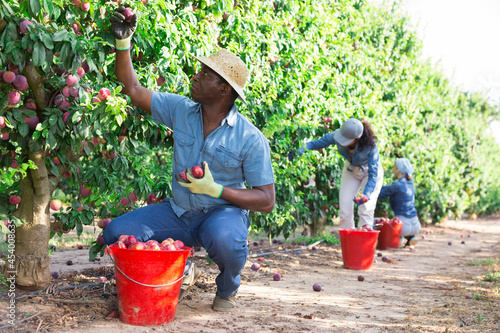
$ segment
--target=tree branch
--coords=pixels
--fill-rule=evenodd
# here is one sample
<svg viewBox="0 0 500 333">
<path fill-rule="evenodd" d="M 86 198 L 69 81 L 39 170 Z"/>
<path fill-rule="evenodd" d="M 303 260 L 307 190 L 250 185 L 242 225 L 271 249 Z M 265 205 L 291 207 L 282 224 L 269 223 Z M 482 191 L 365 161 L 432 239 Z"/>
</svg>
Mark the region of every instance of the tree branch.
<svg viewBox="0 0 500 333">
<path fill-rule="evenodd" d="M 37 68 L 33 65 L 32 61 L 28 61 L 26 65 L 23 70 L 23 74 L 26 78 L 30 87 L 33 92 L 37 106 L 37 110 L 42 110 L 48 106 L 49 101 L 49 97 L 45 89 L 43 77 L 38 73 Z M 43 118 L 41 113 L 37 114 L 41 120 Z"/>
</svg>

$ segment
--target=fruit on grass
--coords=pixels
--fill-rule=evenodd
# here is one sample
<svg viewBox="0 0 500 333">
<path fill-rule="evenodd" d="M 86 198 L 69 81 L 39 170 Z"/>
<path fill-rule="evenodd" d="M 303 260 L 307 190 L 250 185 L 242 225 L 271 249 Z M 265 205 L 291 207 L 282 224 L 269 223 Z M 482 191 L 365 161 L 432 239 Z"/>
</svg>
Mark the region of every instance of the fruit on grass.
<svg viewBox="0 0 500 333">
<path fill-rule="evenodd" d="M 275 273 L 273 276 L 274 281 L 280 281 L 281 279 L 281 275 L 279 273 Z"/>
<path fill-rule="evenodd" d="M 59 277 L 59 273 L 57 271 L 53 271 L 51 272 L 51 276 L 53 279 L 57 279 Z"/>
<path fill-rule="evenodd" d="M 15 195 L 11 195 L 8 200 L 10 204 L 15 205 L 19 204 L 21 201 L 21 197 Z"/>
<path fill-rule="evenodd" d="M 388 262 L 388 258 L 385 256 L 383 256 L 382 259 L 383 262 Z"/>
<path fill-rule="evenodd" d="M 360 275 L 358 277 L 358 281 L 362 281 L 360 282 L 364 281 L 365 277 L 364 279 L 364 276 Z"/>
<path fill-rule="evenodd" d="M 196 178 L 202 178 L 204 174 L 202 166 L 196 165 L 191 168 L 191 174 Z"/>
<path fill-rule="evenodd" d="M 467 299 L 472 299 L 472 296 L 470 294 L 466 294 L 465 297 Z"/>
<path fill-rule="evenodd" d="M 66 263 L 68 266 L 73 265 L 73 264 L 72 260 L 68 260 Z"/>
<path fill-rule="evenodd" d="M 83 249 L 83 245 L 80 244 L 78 245 L 77 246 L 78 249 Z"/>
<path fill-rule="evenodd" d="M 259 257 L 257 260 L 261 262 L 264 260 L 262 257 Z"/>
<path fill-rule="evenodd" d="M 384 255 L 380 252 L 378 252 L 377 255 L 378 257 L 382 257 Z"/>
<path fill-rule="evenodd" d="M 313 290 L 317 292 L 320 292 L 322 290 L 322 286 L 319 284 L 317 283 L 313 285 Z"/>
<path fill-rule="evenodd" d="M 451 246 L 452 244 L 451 240 L 450 242 L 449 240 L 448 245 Z"/>
<path fill-rule="evenodd" d="M 53 210 L 57 211 L 61 209 L 62 205 L 62 202 L 60 200 L 56 199 L 52 200 L 51 200 L 50 204 L 50 208 Z"/>
<path fill-rule="evenodd" d="M 256 263 L 254 263 L 251 265 L 251 269 L 254 271 L 258 271 L 260 268 L 260 264 Z"/>
</svg>

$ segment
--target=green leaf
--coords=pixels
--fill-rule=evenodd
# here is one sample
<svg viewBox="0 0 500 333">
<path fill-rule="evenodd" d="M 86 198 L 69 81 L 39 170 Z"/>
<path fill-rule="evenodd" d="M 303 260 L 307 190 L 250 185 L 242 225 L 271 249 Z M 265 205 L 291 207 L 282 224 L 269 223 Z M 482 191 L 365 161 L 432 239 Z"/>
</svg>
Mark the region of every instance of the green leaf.
<svg viewBox="0 0 500 333">
<path fill-rule="evenodd" d="M 41 39 L 43 43 L 47 49 L 52 50 L 54 47 L 53 41 L 52 40 L 48 34 L 44 33 L 43 32 L 40 36 Z"/>
<path fill-rule="evenodd" d="M 41 135 L 41 131 L 35 131 L 32 136 L 32 140 L 34 140 L 34 141 L 39 139 Z"/>
<path fill-rule="evenodd" d="M 46 52 L 42 42 L 40 41 L 36 41 L 35 44 L 32 57 L 33 63 L 36 67 L 40 67 L 43 63 L 45 60 Z"/>
<path fill-rule="evenodd" d="M 8 102 L 8 97 L 6 94 L 4 97 L 0 99 L 0 110 L 5 110 L 6 106 L 7 108 Z"/>
<path fill-rule="evenodd" d="M 66 36 L 67 36 L 68 32 L 67 30 L 61 30 L 57 32 L 52 36 L 52 40 L 56 42 L 60 41 L 65 40 Z"/>
<path fill-rule="evenodd" d="M 102 248 L 103 250 L 105 246 L 100 244 L 94 244 L 89 250 L 89 260 L 92 261 L 96 258 L 97 254 L 101 252 Z"/>
<path fill-rule="evenodd" d="M 49 118 L 49 122 L 50 126 L 52 126 L 56 124 L 58 119 L 58 117 L 56 115 L 52 114 Z"/>
<path fill-rule="evenodd" d="M 30 6 L 33 13 L 33 14 L 37 15 L 40 11 L 41 7 L 40 1 L 38 0 L 30 0 Z"/>
</svg>

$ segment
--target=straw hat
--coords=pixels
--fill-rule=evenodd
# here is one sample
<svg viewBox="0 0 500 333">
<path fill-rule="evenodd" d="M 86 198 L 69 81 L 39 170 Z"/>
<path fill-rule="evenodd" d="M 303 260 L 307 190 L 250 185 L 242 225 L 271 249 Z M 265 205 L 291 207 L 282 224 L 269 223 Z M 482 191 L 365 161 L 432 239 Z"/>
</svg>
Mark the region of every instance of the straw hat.
<svg viewBox="0 0 500 333">
<path fill-rule="evenodd" d="M 208 67 L 224 78 L 235 90 L 242 101 L 246 102 L 243 90 L 249 76 L 249 71 L 245 63 L 237 56 L 225 49 L 221 49 L 208 57 L 194 57 L 200 62 Z"/>
</svg>

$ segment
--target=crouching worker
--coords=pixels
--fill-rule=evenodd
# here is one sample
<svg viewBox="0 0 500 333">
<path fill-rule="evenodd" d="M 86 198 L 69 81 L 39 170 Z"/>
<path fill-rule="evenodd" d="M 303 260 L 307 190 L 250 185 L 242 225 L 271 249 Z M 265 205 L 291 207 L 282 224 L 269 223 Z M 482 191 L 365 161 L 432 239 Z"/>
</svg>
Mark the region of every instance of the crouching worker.
<svg viewBox="0 0 500 333">
<path fill-rule="evenodd" d="M 393 169 L 394 176 L 399 180 L 390 185 L 383 186 L 379 195 L 378 199 L 381 200 L 388 197 L 390 205 L 395 215 L 403 224 L 401 235 L 402 237 L 401 242 L 404 247 L 417 245 L 418 241 L 415 235 L 419 233 L 421 228 L 421 225 L 417 215 L 417 211 L 415 205 L 415 195 L 414 184 L 412 176 L 414 170 L 411 164 L 407 158 L 400 158 L 395 161 Z"/>
<path fill-rule="evenodd" d="M 191 85 L 191 99 L 175 94 L 154 92 L 140 85 L 132 65 L 130 54 L 130 39 L 137 25 L 137 18 L 135 14 L 131 22 L 126 22 L 123 15 L 124 7 L 119 7 L 111 19 L 111 28 L 116 40 L 116 55 L 115 72 L 118 80 L 123 83 L 123 92 L 131 97 L 131 103 L 152 116 L 153 120 L 173 129 L 174 142 L 173 151 L 173 175 L 178 175 L 186 169 L 188 183 L 179 178 L 172 181 L 172 196 L 157 204 L 145 206 L 114 219 L 106 228 L 103 235 L 106 244 L 113 244 L 121 234 L 134 235 L 140 241 L 154 240 L 161 241 L 167 238 L 179 239 L 188 247 L 203 247 L 221 271 L 215 280 L 217 289 L 212 308 L 217 311 L 232 311 L 236 306 L 236 297 L 240 282 L 240 274 L 248 257 L 247 238 L 250 224 L 248 210 L 269 213 L 273 210 L 275 199 L 274 179 L 268 141 L 260 131 L 238 112 L 235 101 L 238 97 L 245 103 L 244 87 L 250 74 L 246 66 L 239 57 L 224 49 L 209 56 L 197 58 L 201 65 L 201 70 L 193 77 Z M 189 275 L 184 277 L 180 300 L 200 276 L 200 271 L 192 265 L 187 271 Z M 191 166 L 203 165 L 203 177 L 195 178 L 191 173 Z"/>
</svg>

